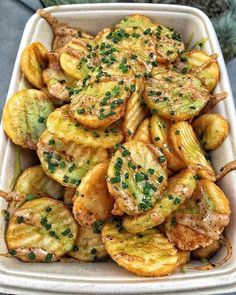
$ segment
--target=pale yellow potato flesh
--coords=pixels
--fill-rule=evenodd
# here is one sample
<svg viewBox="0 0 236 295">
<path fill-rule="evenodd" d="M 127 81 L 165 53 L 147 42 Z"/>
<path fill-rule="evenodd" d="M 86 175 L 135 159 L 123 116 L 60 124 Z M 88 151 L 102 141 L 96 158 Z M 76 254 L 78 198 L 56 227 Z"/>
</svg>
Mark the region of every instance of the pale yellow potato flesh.
<svg viewBox="0 0 236 295">
<path fill-rule="evenodd" d="M 137 141 L 141 141 L 147 144 L 151 144 L 150 131 L 150 118 L 147 118 L 141 123 L 136 132 L 133 138 L 133 139 Z"/>
<path fill-rule="evenodd" d="M 10 254 L 24 261 L 52 262 L 57 260 L 72 249 L 77 236 L 78 228 L 77 224 L 73 217 L 72 213 L 65 207 L 63 203 L 51 198 L 38 198 L 31 201 L 29 201 L 19 208 L 10 219 L 6 232 L 6 242 Z"/>
<path fill-rule="evenodd" d="M 173 243 L 169 242 L 167 238 L 156 229 L 147 230 L 141 234 L 135 235 L 128 232 L 121 228 L 118 223 L 106 223 L 102 230 L 102 236 L 105 247 L 108 253 L 112 258 L 116 262 L 127 270 L 141 276 L 154 277 L 167 275 L 177 270 L 181 265 L 186 263 L 189 259 L 189 252 L 178 250 Z"/>
<path fill-rule="evenodd" d="M 220 114 L 204 114 L 195 120 L 193 124 L 193 128 L 203 148 L 208 151 L 217 149 L 224 141 L 226 138 L 229 132 L 229 125 L 227 120 L 223 118 Z"/>
<path fill-rule="evenodd" d="M 47 50 L 44 46 L 44 45 L 39 42 L 34 42 L 26 47 L 22 53 L 20 62 L 22 71 L 27 80 L 35 87 L 39 89 L 40 89 L 46 86 L 45 85 L 42 76 L 43 71 L 47 66 L 47 60 L 46 55 L 48 51 Z"/>
<path fill-rule="evenodd" d="M 51 197 L 57 199 L 62 199 L 64 194 L 64 189 L 61 185 L 50 178 L 45 174 L 41 166 L 42 165 L 40 165 L 36 166 L 30 167 L 23 171 L 23 172 L 18 178 L 13 190 L 20 193 L 35 196 L 47 197 Z"/>
<path fill-rule="evenodd" d="M 118 206 L 122 211 L 130 215 L 140 214 L 153 207 L 155 203 L 167 185 L 167 181 L 166 160 L 162 153 L 153 146 L 149 144 L 145 144 L 144 142 L 132 140 L 132 141 L 127 142 L 117 150 L 111 160 L 108 170 L 108 188 L 111 194 L 113 195 Z"/>
<path fill-rule="evenodd" d="M 72 118 L 69 111 L 69 104 L 55 110 L 49 117 L 47 121 L 47 125 L 48 131 L 66 143 L 74 142 L 74 143 L 92 147 L 97 148 L 113 148 L 114 145 L 122 142 L 123 138 L 123 134 L 120 128 L 116 128 L 116 126 L 111 126 L 104 128 L 90 129 L 82 125 Z"/>
<path fill-rule="evenodd" d="M 198 173 L 200 177 L 208 179 L 214 181 L 216 180 L 215 172 L 205 152 L 201 146 L 193 129 L 191 125 L 187 121 L 183 121 L 172 125 L 170 129 L 170 139 L 172 144 L 175 151 L 187 166 L 188 167 L 193 167 L 198 168 Z"/>
<path fill-rule="evenodd" d="M 53 112 L 54 108 L 53 104 L 50 100 L 42 91 L 34 89 L 24 89 L 12 95 L 6 103 L 3 110 L 2 120 L 3 128 L 6 133 L 14 143 L 23 147 L 31 149 L 36 149 L 37 142 L 40 136 L 46 128 L 46 122 L 47 118 L 51 112 Z"/>
<path fill-rule="evenodd" d="M 73 199 L 73 213 L 75 218 L 81 226 L 87 226 L 92 224 L 97 221 L 103 221 L 107 219 L 111 215 L 111 211 L 113 207 L 114 201 L 108 190 L 107 183 L 105 177 L 106 177 L 109 164 L 109 162 L 104 162 L 93 167 L 82 179 L 81 183 L 78 187 L 75 195 Z"/>
</svg>

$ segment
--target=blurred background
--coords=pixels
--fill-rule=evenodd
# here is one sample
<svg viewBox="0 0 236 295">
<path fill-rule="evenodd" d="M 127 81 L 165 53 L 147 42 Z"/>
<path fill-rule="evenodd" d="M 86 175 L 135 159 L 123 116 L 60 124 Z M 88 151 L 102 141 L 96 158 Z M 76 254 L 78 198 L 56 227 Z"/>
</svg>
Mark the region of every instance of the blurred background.
<svg viewBox="0 0 236 295">
<path fill-rule="evenodd" d="M 35 13 L 37 9 L 53 5 L 83 3 L 101 3 L 122 2 L 141 3 L 161 3 L 187 5 L 199 8 L 202 10 L 209 16 L 213 23 L 217 33 L 227 65 L 229 76 L 234 95 L 235 101 L 236 103 L 236 0 L 161 0 L 126 1 L 120 0 L 115 1 L 103 0 L 96 1 L 80 0 L 0 0 L 0 41 L 0 65 L 1 69 L 0 82 L 0 91 L 1 95 L 0 100 L 0 116 L 7 94 L 9 84 L 15 60 L 19 45 L 25 25 L 30 16 Z"/>
</svg>

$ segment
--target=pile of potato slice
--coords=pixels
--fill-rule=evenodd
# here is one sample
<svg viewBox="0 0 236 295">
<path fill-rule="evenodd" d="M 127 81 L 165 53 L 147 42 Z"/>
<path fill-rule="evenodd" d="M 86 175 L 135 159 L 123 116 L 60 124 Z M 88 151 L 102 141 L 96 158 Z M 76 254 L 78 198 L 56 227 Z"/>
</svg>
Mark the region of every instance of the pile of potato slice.
<svg viewBox="0 0 236 295">
<path fill-rule="evenodd" d="M 6 231 L 6 242 L 10 254 L 24 261 L 52 262 L 68 255 L 79 261 L 94 261 L 103 260 L 109 256 L 125 269 L 142 276 L 162 276 L 172 273 L 189 261 L 191 252 L 201 258 L 209 257 L 219 249 L 221 234 L 229 222 L 230 211 L 229 202 L 224 193 L 215 183 L 218 178 L 207 153 L 217 148 L 223 143 L 229 132 L 228 123 L 222 116 L 211 112 L 216 103 L 225 98 L 225 94 L 213 95 L 213 91 L 219 79 L 219 68 L 216 61 L 216 55 L 209 55 L 202 50 L 187 50 L 179 33 L 174 29 L 153 22 L 147 17 L 140 15 L 127 16 L 112 28 L 106 28 L 93 37 L 56 19 L 46 11 L 40 10 L 38 14 L 49 22 L 55 35 L 50 53 L 39 41 L 28 45 L 22 53 L 21 68 L 25 77 L 35 89 L 24 89 L 13 95 L 7 102 L 3 111 L 3 128 L 14 144 L 36 151 L 40 165 L 26 169 L 18 179 L 12 192 L 0 192 L 1 196 L 9 202 L 9 208 L 5 212 L 5 218 L 8 223 Z"/>
</svg>

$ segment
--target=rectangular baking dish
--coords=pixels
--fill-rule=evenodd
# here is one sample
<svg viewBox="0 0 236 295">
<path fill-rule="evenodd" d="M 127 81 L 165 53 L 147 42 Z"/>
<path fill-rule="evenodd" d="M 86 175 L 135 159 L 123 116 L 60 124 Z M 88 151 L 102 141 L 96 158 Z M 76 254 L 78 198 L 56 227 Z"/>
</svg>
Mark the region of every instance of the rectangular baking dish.
<svg viewBox="0 0 236 295">
<path fill-rule="evenodd" d="M 236 204 L 236 172 L 231 172 L 221 181 L 220 185 L 230 200 L 232 209 L 231 222 L 227 229 L 226 233 L 233 246 L 233 257 L 220 268 L 208 271 L 200 271 L 188 270 L 186 274 L 178 273 L 162 278 L 142 278 L 127 272 L 111 261 L 100 263 L 56 263 L 52 264 L 24 263 L 13 258 L 6 258 L 0 255 L 0 291 L 5 293 L 18 294 L 72 294 L 85 293 L 89 294 L 128 293 L 144 294 L 144 293 L 167 294 L 213 294 L 232 292 L 236 290 L 236 234 L 236 224 L 235 220 Z M 91 34 L 96 34 L 99 30 L 113 25 L 126 15 L 137 13 L 151 17 L 154 21 L 173 27 L 182 34 L 185 43 L 193 32 L 193 43 L 202 38 L 209 38 L 204 49 L 211 54 L 217 52 L 219 55 L 218 62 L 220 66 L 221 77 L 215 92 L 228 91 L 228 98 L 216 107 L 216 111 L 228 119 L 230 126 L 230 134 L 222 146 L 212 153 L 213 166 L 218 171 L 223 164 L 236 158 L 236 130 L 235 109 L 231 90 L 225 65 L 217 38 L 211 22 L 203 12 L 194 8 L 182 6 L 153 4 L 114 4 L 92 4 L 56 6 L 47 9 L 56 16 L 72 24 L 76 24 Z M 17 56 L 8 94 L 8 98 L 18 90 L 27 87 L 20 71 L 20 54 L 27 44 L 37 40 L 43 43 L 49 50 L 53 36 L 49 25 L 37 15 L 33 15 L 29 20 L 26 25 Z M 0 135 L 0 189 L 10 190 L 11 183 L 17 171 L 17 161 L 20 155 L 21 165 L 23 169 L 33 164 L 33 153 L 14 146 L 4 133 L 1 126 Z M 4 219 L 0 216 L 0 253 L 6 253 L 6 246 L 4 240 Z M 0 199 L 0 209 L 6 208 L 6 202 Z M 217 260 L 225 254 L 223 248 L 215 259 Z"/>
</svg>

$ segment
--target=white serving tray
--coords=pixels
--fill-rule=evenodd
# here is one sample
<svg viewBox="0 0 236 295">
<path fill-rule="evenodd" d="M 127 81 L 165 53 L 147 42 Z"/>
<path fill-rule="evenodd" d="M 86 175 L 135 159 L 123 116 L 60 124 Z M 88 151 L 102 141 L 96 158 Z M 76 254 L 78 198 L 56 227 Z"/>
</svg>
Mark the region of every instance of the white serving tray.
<svg viewBox="0 0 236 295">
<path fill-rule="evenodd" d="M 147 293 L 164 294 L 216 294 L 236 291 L 236 224 L 235 220 L 236 204 L 236 172 L 231 172 L 221 181 L 220 185 L 230 199 L 232 212 L 231 217 L 231 222 L 226 231 L 234 249 L 232 259 L 220 268 L 208 271 L 189 271 L 184 274 L 178 273 L 162 278 L 143 278 L 132 274 L 121 268 L 113 262 L 73 264 L 59 263 L 48 264 L 38 263 L 25 263 L 13 258 L 0 257 L 0 291 L 5 293 L 18 294 L 71 294 L 86 293 L 90 294 L 125 293 L 143 294 Z M 236 159 L 236 132 L 235 109 L 231 90 L 225 65 L 213 26 L 207 16 L 199 10 L 190 7 L 170 5 L 150 4 L 114 4 L 91 4 L 77 5 L 55 6 L 48 9 L 53 14 L 72 24 L 77 24 L 91 34 L 96 34 L 99 30 L 113 25 L 127 15 L 137 13 L 151 17 L 156 22 L 173 27 L 182 34 L 186 43 L 190 36 L 194 32 L 193 43 L 206 36 L 209 40 L 204 49 L 209 53 L 219 53 L 218 61 L 220 66 L 221 77 L 216 92 L 227 91 L 229 95 L 226 100 L 217 106 L 216 110 L 230 121 L 230 135 L 221 147 L 212 153 L 212 158 L 215 169 L 219 170 L 222 165 L 231 160 Z M 8 98 L 17 91 L 26 86 L 20 71 L 20 54 L 26 45 L 34 41 L 40 41 L 50 49 L 52 33 L 48 24 L 37 15 L 33 15 L 29 20 L 26 25 L 18 53 L 8 93 Z M 17 149 L 4 134 L 1 127 L 0 134 L 0 189 L 10 190 L 10 182 L 14 174 Z M 22 151 L 21 156 L 21 163 L 23 168 L 32 165 L 32 152 Z M 0 253 L 6 253 L 6 246 L 4 240 L 4 220 L 0 216 Z M 6 208 L 7 203 L 0 199 L 0 209 Z M 217 259 L 224 255 L 224 249 L 218 255 Z"/>
</svg>

